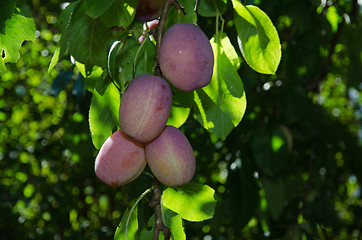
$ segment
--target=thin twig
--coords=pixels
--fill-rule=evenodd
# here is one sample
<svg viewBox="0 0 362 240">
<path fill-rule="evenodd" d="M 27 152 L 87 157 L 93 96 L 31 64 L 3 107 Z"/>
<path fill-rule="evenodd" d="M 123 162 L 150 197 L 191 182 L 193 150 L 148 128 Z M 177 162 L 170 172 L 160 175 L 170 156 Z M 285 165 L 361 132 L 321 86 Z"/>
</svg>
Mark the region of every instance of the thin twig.
<svg viewBox="0 0 362 240">
<path fill-rule="evenodd" d="M 152 199 L 150 203 L 150 206 L 154 208 L 155 218 L 153 240 L 158 240 L 160 231 L 162 231 L 165 240 L 169 240 L 171 236 L 171 232 L 169 228 L 165 226 L 162 220 L 161 205 L 161 199 L 162 193 L 161 184 L 155 177 L 153 184 L 153 195 Z"/>
<path fill-rule="evenodd" d="M 161 76 L 161 71 L 159 67 L 159 50 L 164 32 L 166 24 L 167 17 L 169 10 L 172 5 L 178 10 L 181 10 L 185 15 L 186 13 L 183 7 L 175 0 L 165 0 L 161 14 L 159 22 L 156 28 L 156 51 L 153 68 L 152 73 L 154 75 Z"/>
<path fill-rule="evenodd" d="M 154 227 L 153 240 L 158 240 L 160 232 L 162 232 L 165 240 L 169 240 L 172 234 L 170 228 L 164 225 L 162 218 L 161 205 L 161 198 L 162 194 L 161 183 L 154 177 L 153 188 L 153 196 L 151 201 L 150 206 L 154 208 L 155 220 Z M 162 39 L 165 29 L 167 17 L 171 6 L 173 6 L 178 10 L 182 11 L 185 16 L 186 13 L 184 9 L 176 0 L 165 0 L 160 17 L 159 23 L 156 28 L 156 50 L 153 67 L 152 74 L 157 76 L 161 76 L 161 71 L 159 65 L 159 50 L 161 45 Z"/>
</svg>

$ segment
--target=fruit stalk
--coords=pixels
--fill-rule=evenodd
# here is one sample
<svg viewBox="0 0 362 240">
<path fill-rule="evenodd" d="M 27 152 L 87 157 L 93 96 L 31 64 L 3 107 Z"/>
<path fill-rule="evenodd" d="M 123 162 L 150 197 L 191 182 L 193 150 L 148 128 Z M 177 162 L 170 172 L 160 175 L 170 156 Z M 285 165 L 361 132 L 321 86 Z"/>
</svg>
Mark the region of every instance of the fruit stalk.
<svg viewBox="0 0 362 240">
<path fill-rule="evenodd" d="M 161 184 L 157 178 L 154 178 L 153 187 L 154 185 L 153 196 L 150 206 L 154 208 L 155 218 L 154 231 L 153 236 L 153 240 L 158 240 L 160 231 L 162 231 L 164 235 L 164 240 L 169 240 L 171 236 L 171 232 L 169 228 L 165 226 L 162 220 L 161 205 L 161 201 L 162 191 Z M 159 51 L 160 45 L 162 41 L 162 37 L 164 33 L 167 17 L 169 10 L 172 5 L 177 9 L 182 11 L 184 15 L 186 14 L 184 10 L 176 0 L 165 0 L 161 13 L 160 18 L 159 24 L 156 28 L 156 50 L 153 67 L 152 74 L 161 77 L 161 73 L 159 65 Z"/>
<path fill-rule="evenodd" d="M 169 228 L 164 225 L 162 220 L 161 205 L 161 198 L 162 194 L 161 183 L 156 179 L 158 178 L 154 178 L 153 187 L 153 195 L 152 199 L 150 203 L 150 206 L 154 208 L 155 218 L 155 223 L 154 227 L 153 240 L 158 240 L 160 231 L 162 231 L 164 236 L 164 240 L 169 240 L 171 236 L 171 232 Z"/>
<path fill-rule="evenodd" d="M 165 0 L 160 17 L 160 20 L 157 27 L 156 28 L 156 53 L 155 55 L 153 69 L 152 74 L 157 76 L 161 76 L 161 72 L 159 66 L 159 49 L 162 41 L 162 37 L 164 33 L 167 17 L 169 10 L 172 5 L 178 10 L 181 10 L 185 16 L 186 13 L 184 9 L 177 1 L 178 0 Z"/>
</svg>

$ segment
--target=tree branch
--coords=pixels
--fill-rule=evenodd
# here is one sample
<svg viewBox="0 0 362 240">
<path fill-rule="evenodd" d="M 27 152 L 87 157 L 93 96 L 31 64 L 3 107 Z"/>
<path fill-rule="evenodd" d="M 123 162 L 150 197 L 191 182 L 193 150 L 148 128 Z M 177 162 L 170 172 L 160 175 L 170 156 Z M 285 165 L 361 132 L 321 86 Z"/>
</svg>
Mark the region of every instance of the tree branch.
<svg viewBox="0 0 362 240">
<path fill-rule="evenodd" d="M 182 11 L 184 15 L 186 14 L 184 8 L 175 0 L 165 0 L 160 17 L 159 23 L 156 28 L 156 50 L 153 67 L 152 74 L 157 76 L 161 76 L 161 71 L 159 65 L 159 51 L 164 33 L 166 24 L 167 17 L 171 6 L 173 6 L 178 10 Z M 161 198 L 162 194 L 161 183 L 154 177 L 153 188 L 153 196 L 151 201 L 150 206 L 154 208 L 155 220 L 154 227 L 153 240 L 158 240 L 160 232 L 162 232 L 165 240 L 169 240 L 171 236 L 171 232 L 168 227 L 164 225 L 162 218 L 161 207 Z"/>
<path fill-rule="evenodd" d="M 171 236 L 171 232 L 169 228 L 164 225 L 162 220 L 161 205 L 161 199 L 162 193 L 161 184 L 155 177 L 153 184 L 154 189 L 153 191 L 153 195 L 152 199 L 150 203 L 150 206 L 154 208 L 155 218 L 153 240 L 158 240 L 160 231 L 162 231 L 164 236 L 164 240 L 169 240 Z"/>
</svg>

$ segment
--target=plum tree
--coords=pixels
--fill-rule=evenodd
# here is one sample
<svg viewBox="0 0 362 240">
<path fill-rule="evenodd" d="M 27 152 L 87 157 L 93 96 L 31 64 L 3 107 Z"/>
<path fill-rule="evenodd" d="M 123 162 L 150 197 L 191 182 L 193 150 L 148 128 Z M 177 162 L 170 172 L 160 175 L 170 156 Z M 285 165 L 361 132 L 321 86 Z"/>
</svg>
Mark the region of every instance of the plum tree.
<svg viewBox="0 0 362 240">
<path fill-rule="evenodd" d="M 147 22 L 155 19 L 159 17 L 161 12 L 162 7 L 164 0 L 139 0 L 137 5 L 135 18 L 141 21 Z"/>
<path fill-rule="evenodd" d="M 145 156 L 144 145 L 128 138 L 119 130 L 111 135 L 102 146 L 97 156 L 95 163 L 95 172 L 97 177 L 105 183 L 114 187 L 123 185 L 137 178 L 142 172 L 147 164 Z"/>
<path fill-rule="evenodd" d="M 162 73 L 169 82 L 178 89 L 185 91 L 191 91 L 206 86 L 211 80 L 213 71 L 214 59 L 212 47 L 207 37 L 200 28 L 190 23 L 178 23 L 169 28 L 163 37 L 159 51 L 159 62 Z"/>
<path fill-rule="evenodd" d="M 148 142 L 156 138 L 162 131 L 165 127 L 171 110 L 172 100 L 172 94 L 169 86 L 167 82 L 161 78 L 156 76 L 144 74 L 136 77 L 132 80 L 122 97 L 119 110 L 119 122 L 121 129 L 126 135 L 139 142 Z"/>
<path fill-rule="evenodd" d="M 150 168 L 155 177 L 162 183 L 168 186 L 179 186 L 188 183 L 194 175 L 196 166 L 195 156 L 192 148 L 187 138 L 178 128 L 168 125 L 164 130 L 159 137 L 145 146 L 146 158 Z"/>
</svg>

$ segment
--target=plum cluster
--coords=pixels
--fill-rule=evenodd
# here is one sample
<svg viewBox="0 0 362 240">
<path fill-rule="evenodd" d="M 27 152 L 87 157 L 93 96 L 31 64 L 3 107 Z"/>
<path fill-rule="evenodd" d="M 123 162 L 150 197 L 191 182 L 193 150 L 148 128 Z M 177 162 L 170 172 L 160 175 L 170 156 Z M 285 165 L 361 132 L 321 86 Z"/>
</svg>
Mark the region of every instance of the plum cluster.
<svg viewBox="0 0 362 240">
<path fill-rule="evenodd" d="M 211 80 L 214 61 L 213 51 L 206 35 L 195 25 L 187 23 L 179 23 L 170 27 L 163 37 L 159 51 L 159 64 L 163 75 L 168 82 L 160 77 L 147 74 L 136 76 L 130 83 L 122 96 L 119 111 L 119 122 L 120 130 L 114 133 L 105 141 L 98 154 L 95 164 L 95 172 L 98 178 L 107 184 L 113 186 L 123 185 L 137 178 L 143 171 L 147 163 L 155 177 L 162 183 L 168 186 L 175 186 L 182 185 L 190 181 L 194 176 L 196 164 L 193 150 L 187 138 L 179 129 L 172 126 L 166 125 L 168 120 L 172 105 L 172 94 L 169 83 L 182 91 L 191 91 L 206 86 Z"/>
</svg>

